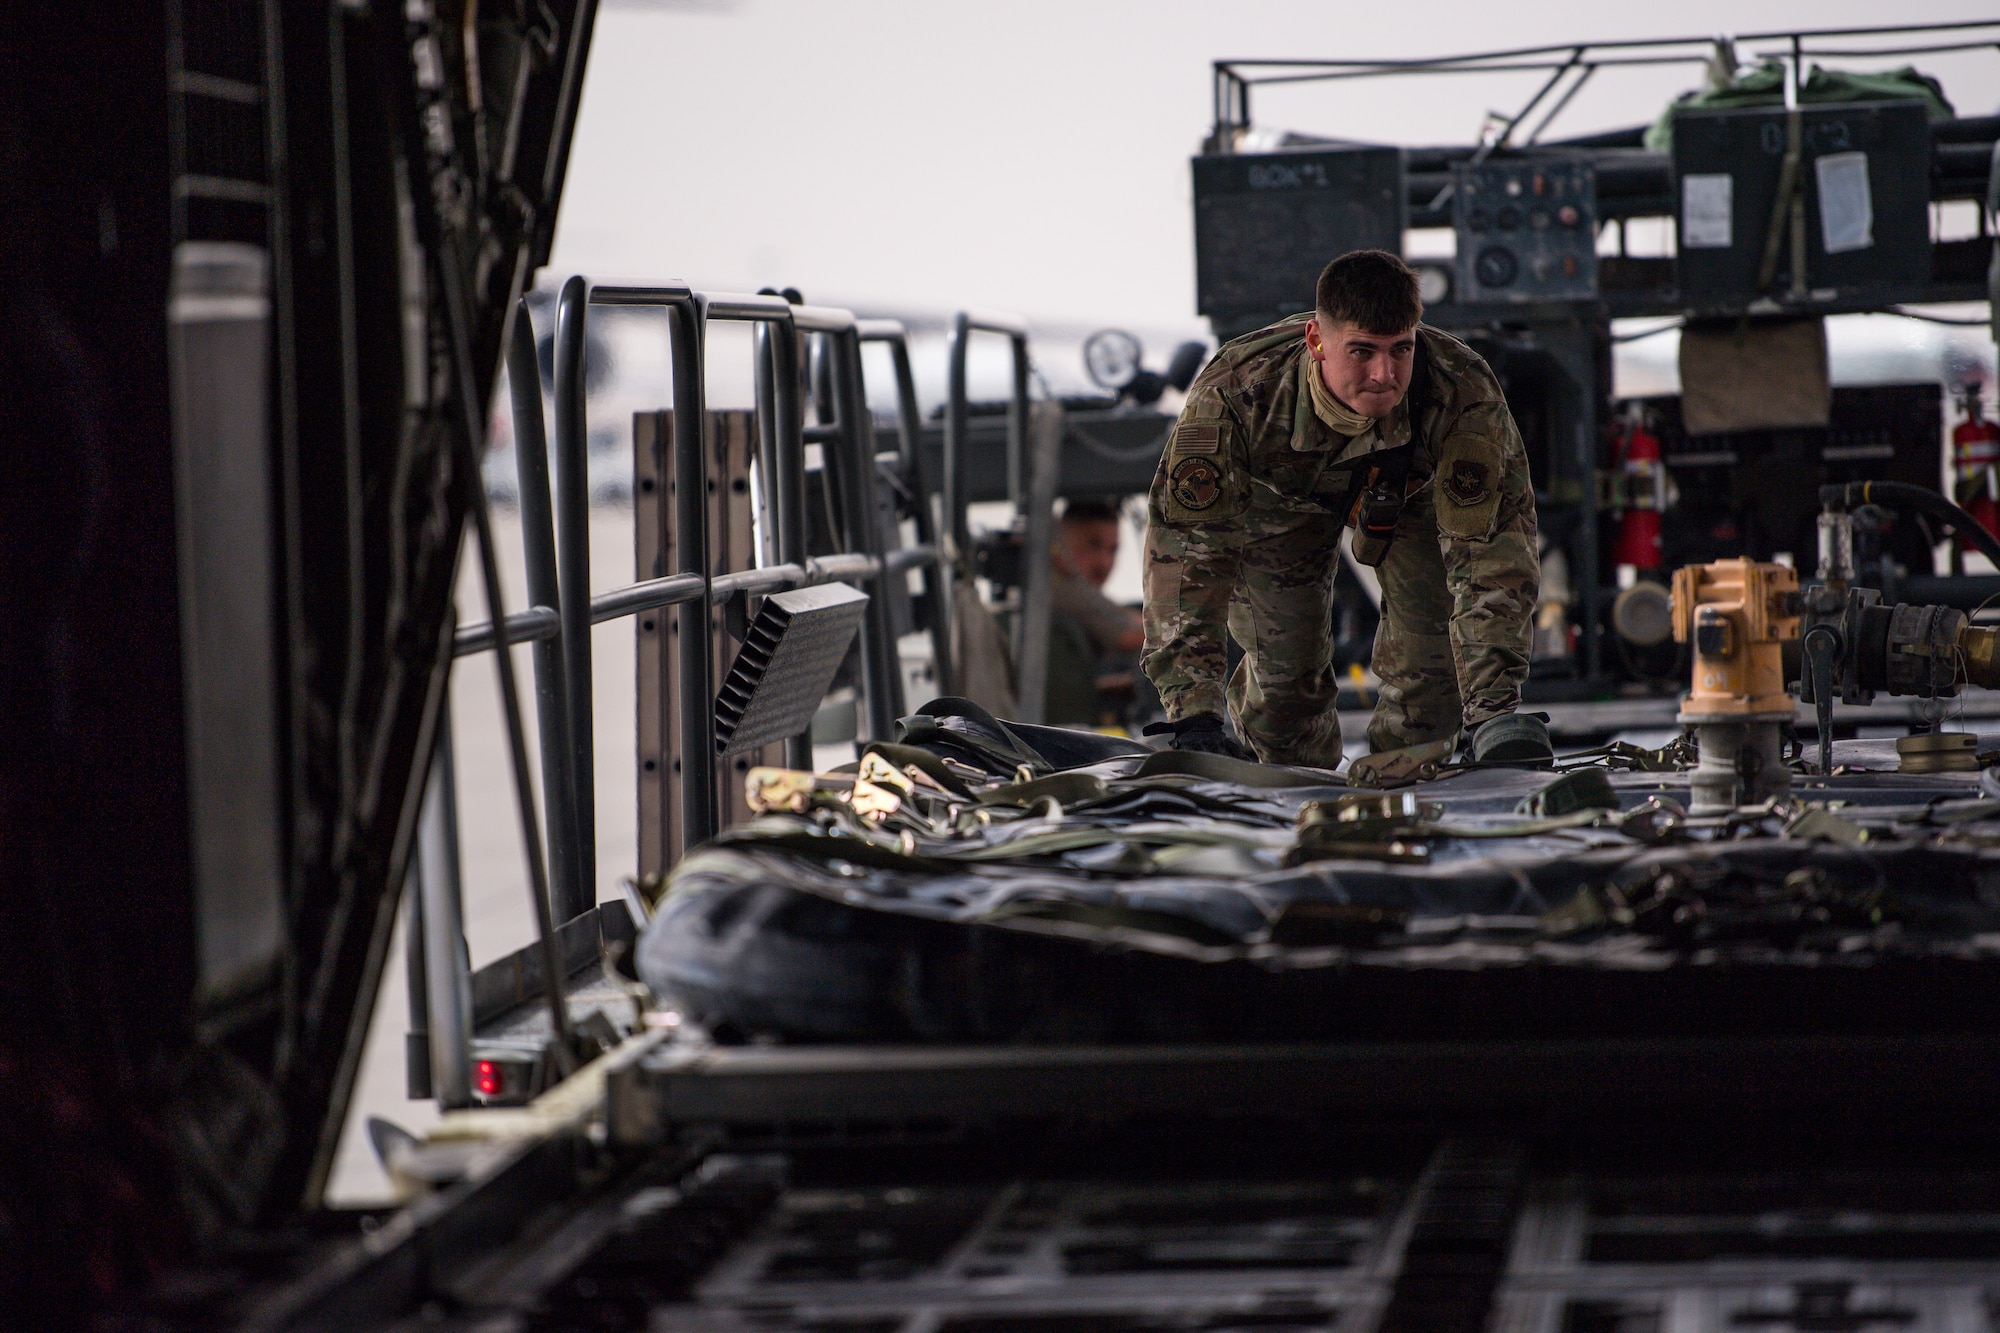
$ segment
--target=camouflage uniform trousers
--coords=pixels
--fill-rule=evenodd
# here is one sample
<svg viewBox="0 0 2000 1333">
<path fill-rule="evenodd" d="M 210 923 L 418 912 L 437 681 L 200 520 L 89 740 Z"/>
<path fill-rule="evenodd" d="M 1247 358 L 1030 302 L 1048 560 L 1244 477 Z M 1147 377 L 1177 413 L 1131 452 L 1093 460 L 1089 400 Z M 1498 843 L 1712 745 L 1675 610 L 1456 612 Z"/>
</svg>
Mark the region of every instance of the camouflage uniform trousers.
<svg viewBox="0 0 2000 1333">
<path fill-rule="evenodd" d="M 1331 619 L 1334 523 L 1326 520 L 1244 546 L 1239 552 L 1242 582 L 1230 605 L 1229 634 L 1245 650 L 1227 685 L 1228 711 L 1243 736 L 1266 762 L 1335 767 L 1344 750 L 1336 706 L 1339 682 L 1332 663 Z M 1457 663 L 1483 623 L 1456 621 L 1429 486 L 1407 500 L 1390 550 L 1377 570 L 1383 604 L 1370 665 L 1381 683 L 1368 731 L 1370 751 L 1379 753 L 1454 737 L 1464 722 Z M 1511 646 L 1511 625 L 1498 625 L 1497 646 Z"/>
<path fill-rule="evenodd" d="M 1378 753 L 1453 737 L 1464 723 L 1457 662 L 1461 649 L 1456 639 L 1465 632 L 1453 616 L 1453 600 L 1439 543 L 1432 486 L 1427 486 L 1405 502 L 1389 552 L 1377 569 L 1383 602 L 1370 665 L 1379 680 L 1379 693 L 1367 733 L 1371 752 Z"/>
<path fill-rule="evenodd" d="M 1244 651 L 1226 686 L 1227 708 L 1239 731 L 1264 761 L 1333 768 L 1341 760 L 1342 740 L 1336 704 L 1339 683 L 1332 666 L 1331 597 L 1339 529 L 1331 516 L 1243 545 L 1237 552 L 1240 582 L 1230 601 L 1227 622 L 1230 635 Z"/>
</svg>

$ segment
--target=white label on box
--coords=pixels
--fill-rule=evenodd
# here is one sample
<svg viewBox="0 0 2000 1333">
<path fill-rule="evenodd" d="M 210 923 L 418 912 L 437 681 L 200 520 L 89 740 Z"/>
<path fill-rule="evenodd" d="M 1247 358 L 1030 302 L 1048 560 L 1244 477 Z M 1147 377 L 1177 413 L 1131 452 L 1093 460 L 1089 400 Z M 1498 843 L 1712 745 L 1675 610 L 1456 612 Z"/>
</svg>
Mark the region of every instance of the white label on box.
<svg viewBox="0 0 2000 1333">
<path fill-rule="evenodd" d="M 1870 248 L 1872 244 L 1872 198 L 1869 180 L 1867 155 L 1862 152 L 1845 152 L 1821 156 L 1815 160 L 1823 248 L 1828 255 Z"/>
<path fill-rule="evenodd" d="M 1726 173 L 1690 174 L 1682 176 L 1682 210 L 1680 247 L 1686 249 L 1717 248 L 1728 249 L 1732 244 L 1732 210 L 1733 188 L 1732 177 Z"/>
</svg>

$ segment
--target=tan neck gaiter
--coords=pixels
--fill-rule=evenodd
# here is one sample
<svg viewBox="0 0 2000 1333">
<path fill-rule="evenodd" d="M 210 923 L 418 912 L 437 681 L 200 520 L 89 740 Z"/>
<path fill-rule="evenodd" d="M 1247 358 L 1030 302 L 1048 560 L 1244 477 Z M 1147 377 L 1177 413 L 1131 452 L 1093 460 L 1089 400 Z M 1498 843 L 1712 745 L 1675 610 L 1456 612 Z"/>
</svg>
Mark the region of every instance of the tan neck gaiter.
<svg viewBox="0 0 2000 1333">
<path fill-rule="evenodd" d="M 1376 425 L 1376 420 L 1356 412 L 1343 403 L 1326 385 L 1318 363 L 1309 352 L 1303 361 L 1302 373 L 1307 382 L 1315 415 L 1330 429 L 1340 436 L 1351 438 L 1365 433 Z"/>
</svg>

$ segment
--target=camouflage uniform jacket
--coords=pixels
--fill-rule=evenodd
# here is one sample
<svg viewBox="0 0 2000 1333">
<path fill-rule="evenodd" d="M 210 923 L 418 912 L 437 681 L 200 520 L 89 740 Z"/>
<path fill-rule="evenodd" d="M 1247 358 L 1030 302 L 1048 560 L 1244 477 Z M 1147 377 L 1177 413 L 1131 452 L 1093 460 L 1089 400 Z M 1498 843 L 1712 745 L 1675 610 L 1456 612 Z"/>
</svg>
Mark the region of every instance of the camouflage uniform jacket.
<svg viewBox="0 0 2000 1333">
<path fill-rule="evenodd" d="M 1145 574 L 1145 668 L 1172 718 L 1226 709 L 1266 761 L 1332 765 L 1341 754 L 1331 657 L 1331 593 L 1341 527 L 1352 515 L 1337 515 L 1378 452 L 1411 442 L 1414 407 L 1416 440 L 1395 537 L 1379 566 L 1384 605 L 1373 664 L 1383 683 L 1369 738 L 1378 752 L 1442 739 L 1518 706 L 1539 582 L 1536 515 L 1525 452 L 1496 378 L 1481 357 L 1447 333 L 1420 326 L 1429 382 L 1423 402 L 1412 403 L 1419 386 L 1388 416 L 1358 437 L 1338 436 L 1314 413 L 1303 376 L 1315 370 L 1304 341 L 1305 314 L 1227 343 L 1193 383 L 1150 492 Z M 1225 691 L 1225 625 L 1246 653 Z"/>
</svg>

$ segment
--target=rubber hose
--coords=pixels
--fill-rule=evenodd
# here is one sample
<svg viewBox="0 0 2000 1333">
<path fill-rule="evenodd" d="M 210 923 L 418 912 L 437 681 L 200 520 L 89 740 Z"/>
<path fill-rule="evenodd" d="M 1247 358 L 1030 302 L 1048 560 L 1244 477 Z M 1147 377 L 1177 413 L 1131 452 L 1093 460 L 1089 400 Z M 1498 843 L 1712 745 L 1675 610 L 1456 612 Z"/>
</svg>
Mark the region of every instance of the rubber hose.
<svg viewBox="0 0 2000 1333">
<path fill-rule="evenodd" d="M 1872 481 L 1830 485 L 1821 488 L 1820 497 L 1823 506 L 1846 510 L 1860 504 L 1879 503 L 1914 508 L 1950 525 L 1959 534 L 2000 567 L 2000 542 L 1968 512 L 1938 492 L 1906 483 Z"/>
</svg>

